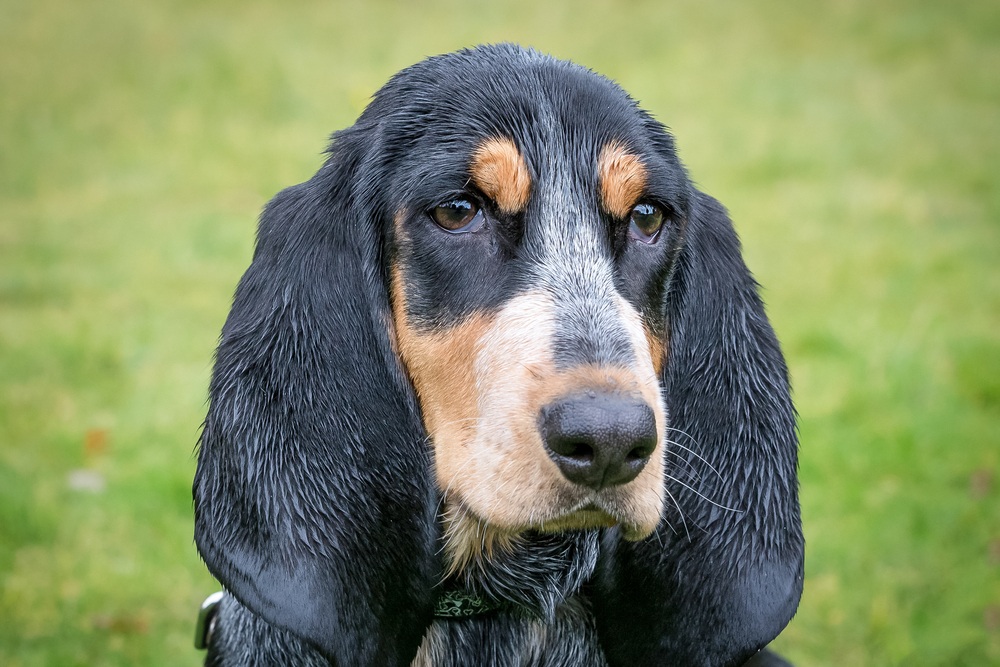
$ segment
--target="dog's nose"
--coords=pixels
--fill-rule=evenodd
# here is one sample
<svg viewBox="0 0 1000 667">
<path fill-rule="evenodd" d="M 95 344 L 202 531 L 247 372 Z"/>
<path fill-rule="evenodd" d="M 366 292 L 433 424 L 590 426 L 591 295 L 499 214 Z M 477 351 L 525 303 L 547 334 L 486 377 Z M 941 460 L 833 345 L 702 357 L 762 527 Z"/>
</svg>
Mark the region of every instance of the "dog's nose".
<svg viewBox="0 0 1000 667">
<path fill-rule="evenodd" d="M 600 392 L 587 392 L 562 398 L 543 407 L 540 413 L 540 432 L 549 456 L 571 482 L 597 490 L 626 483 L 634 479 L 644 467 L 657 444 L 657 434 L 654 413 L 650 406 L 642 400 L 614 393 Z"/>
</svg>

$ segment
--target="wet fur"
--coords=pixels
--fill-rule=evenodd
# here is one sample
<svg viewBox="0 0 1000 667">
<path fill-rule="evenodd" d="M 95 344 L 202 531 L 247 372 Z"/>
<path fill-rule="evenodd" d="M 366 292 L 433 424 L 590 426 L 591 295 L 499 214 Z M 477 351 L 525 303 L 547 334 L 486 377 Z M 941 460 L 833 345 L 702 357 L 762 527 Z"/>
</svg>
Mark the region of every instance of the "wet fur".
<svg viewBox="0 0 1000 667">
<path fill-rule="evenodd" d="M 336 134 L 327 162 L 311 180 L 278 194 L 262 214 L 254 258 L 239 286 L 218 347 L 194 488 L 196 542 L 209 568 L 227 589 L 208 654 L 209 665 L 567 665 L 741 665 L 757 653 L 755 665 L 784 664 L 761 650 L 790 620 L 801 594 L 803 549 L 796 482 L 797 441 L 784 361 L 724 208 L 692 186 L 675 155 L 672 138 L 613 83 L 577 66 L 504 44 L 431 59 L 398 74 L 379 92 L 354 126 Z M 525 285 L 497 280 L 523 248 L 549 248 L 532 229 L 517 225 L 540 211 L 562 211 L 554 222 L 598 236 L 581 237 L 614 266 L 577 276 L 552 263 L 532 276 L 549 290 L 596 289 L 613 274 L 613 293 L 642 317 L 625 327 L 617 306 L 592 319 L 570 302 L 552 310 L 562 347 L 552 347 L 553 374 L 591 363 L 626 368 L 638 360 L 637 339 L 656 374 L 667 420 L 661 451 L 665 504 L 656 533 L 641 541 L 625 540 L 619 527 L 548 534 L 523 529 L 451 569 L 442 519 L 453 508 L 437 477 L 424 406 L 401 354 L 401 323 L 420 335 L 449 331 L 477 316 L 492 317 Z M 499 232 L 470 263 L 458 250 L 419 232 L 423 212 L 466 187 L 471 177 L 455 166 L 456 154 L 473 155 L 485 138 L 514 135 L 524 166 L 507 147 L 491 152 L 480 178 L 506 199 L 495 213 Z M 656 247 L 633 248 L 616 221 L 639 192 L 666 202 L 675 216 Z M 434 600 L 449 585 L 518 606 L 471 619 L 434 619 Z M 609 186 L 592 176 L 604 149 L 603 173 L 623 175 Z M 394 301 L 394 283 L 406 290 L 404 310 Z M 505 173 L 517 181 L 504 191 L 498 181 Z"/>
</svg>

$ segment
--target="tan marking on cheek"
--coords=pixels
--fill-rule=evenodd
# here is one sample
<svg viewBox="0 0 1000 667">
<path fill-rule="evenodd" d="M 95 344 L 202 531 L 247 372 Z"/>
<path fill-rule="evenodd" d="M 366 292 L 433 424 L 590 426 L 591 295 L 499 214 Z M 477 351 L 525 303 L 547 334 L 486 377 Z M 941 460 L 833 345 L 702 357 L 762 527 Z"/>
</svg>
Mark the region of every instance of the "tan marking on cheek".
<svg viewBox="0 0 1000 667">
<path fill-rule="evenodd" d="M 531 179 L 525 162 L 517 147 L 511 139 L 502 137 L 485 140 L 474 152 L 470 169 L 473 182 L 485 195 L 495 202 L 503 213 L 511 214 L 523 211 L 527 205 L 531 189 Z"/>
<path fill-rule="evenodd" d="M 665 339 L 657 335 L 644 325 L 644 332 L 650 354 L 653 367 L 658 378 L 661 375 L 665 361 L 666 355 L 666 344 Z"/>
<path fill-rule="evenodd" d="M 624 298 L 618 297 L 617 306 L 618 312 L 624 325 L 636 356 L 635 372 L 649 384 L 658 387 L 660 374 L 665 363 L 665 357 L 666 349 L 665 336 L 660 336 L 655 333 L 640 313 Z"/>
<path fill-rule="evenodd" d="M 619 219 L 624 219 L 628 217 L 632 209 L 644 193 L 647 179 L 646 169 L 639 157 L 629 151 L 620 143 L 613 141 L 604 146 L 598 159 L 598 181 L 602 207 L 609 213 Z"/>
<path fill-rule="evenodd" d="M 490 523 L 506 527 L 525 526 L 530 513 L 553 503 L 561 478 L 558 469 L 546 454 L 537 429 L 537 406 L 530 401 L 533 388 L 546 377 L 554 373 L 551 345 L 555 307 L 550 297 L 540 293 L 529 293 L 514 298 L 499 312 L 482 341 L 474 368 L 479 398 L 477 432 L 465 449 L 464 455 L 438 465 L 439 485 L 447 486 L 474 515 Z"/>
<path fill-rule="evenodd" d="M 406 315 L 405 289 L 400 268 L 394 267 L 392 271 L 392 303 L 394 326 L 399 354 L 414 386 L 422 409 L 425 426 L 435 445 L 435 458 L 438 467 L 456 457 L 462 458 L 462 446 L 476 426 L 477 407 L 476 381 L 472 367 L 481 338 L 490 325 L 490 318 L 478 313 L 457 326 L 438 332 L 421 332 L 411 326 Z"/>
</svg>

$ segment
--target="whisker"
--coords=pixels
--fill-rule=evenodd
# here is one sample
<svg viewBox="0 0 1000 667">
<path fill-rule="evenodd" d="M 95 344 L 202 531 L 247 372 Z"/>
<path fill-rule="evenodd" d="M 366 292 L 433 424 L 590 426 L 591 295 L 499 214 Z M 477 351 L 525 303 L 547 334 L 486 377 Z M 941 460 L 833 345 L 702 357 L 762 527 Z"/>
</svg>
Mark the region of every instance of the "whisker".
<svg viewBox="0 0 1000 667">
<path fill-rule="evenodd" d="M 665 489 L 665 492 L 678 511 L 678 513 L 685 531 L 685 534 L 689 542 L 691 541 L 690 532 L 689 532 L 682 508 L 677 500 L 669 491 Z M 679 534 L 668 521 L 667 523 L 675 534 Z"/>
<path fill-rule="evenodd" d="M 685 446 L 674 440 L 669 440 L 670 444 L 688 452 L 701 461 L 713 471 L 720 479 L 724 479 L 724 477 L 708 460 L 699 454 L 693 449 Z M 668 430 L 677 432 L 685 436 L 691 440 L 693 444 L 698 445 L 698 441 L 689 434 L 679 429 L 672 427 L 668 427 Z"/>
<path fill-rule="evenodd" d="M 665 452 L 664 453 L 674 458 L 679 463 L 684 464 L 684 468 L 693 476 L 700 477 L 698 473 L 698 468 L 689 460 L 678 452 L 671 449 L 671 446 L 681 446 L 671 440 L 666 440 L 664 444 L 669 446 L 664 448 Z"/>
<path fill-rule="evenodd" d="M 664 476 L 668 479 L 677 483 L 686 489 L 697 495 L 714 506 L 726 511 L 740 513 L 745 511 L 739 509 L 727 507 L 712 500 L 697 490 L 671 475 L 665 474 Z"/>
</svg>

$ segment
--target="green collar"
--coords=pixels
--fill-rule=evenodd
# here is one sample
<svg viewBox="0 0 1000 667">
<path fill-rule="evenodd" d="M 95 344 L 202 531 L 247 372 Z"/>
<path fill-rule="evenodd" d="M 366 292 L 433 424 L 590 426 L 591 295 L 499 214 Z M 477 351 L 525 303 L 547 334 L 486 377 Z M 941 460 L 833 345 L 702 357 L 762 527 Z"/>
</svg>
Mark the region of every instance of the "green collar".
<svg viewBox="0 0 1000 667">
<path fill-rule="evenodd" d="M 512 607 L 511 603 L 494 602 L 475 594 L 453 589 L 444 591 L 438 599 L 434 609 L 434 617 L 439 618 L 452 619 L 473 617 L 499 611 L 509 611 Z"/>
</svg>

